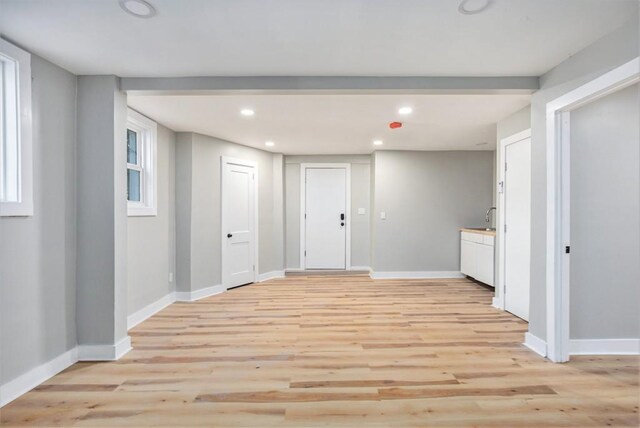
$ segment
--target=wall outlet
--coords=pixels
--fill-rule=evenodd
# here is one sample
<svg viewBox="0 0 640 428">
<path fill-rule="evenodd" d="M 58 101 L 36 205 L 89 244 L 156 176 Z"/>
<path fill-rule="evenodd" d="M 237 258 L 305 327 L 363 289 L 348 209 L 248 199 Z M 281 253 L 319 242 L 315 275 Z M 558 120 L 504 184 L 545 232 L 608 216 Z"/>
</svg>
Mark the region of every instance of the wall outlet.
<svg viewBox="0 0 640 428">
<path fill-rule="evenodd" d="M 170 272 L 169 275 L 169 282 L 173 282 L 173 276 L 174 278 L 173 273 L 174 272 Z"/>
<path fill-rule="evenodd" d="M 366 213 L 366 209 L 364 208 L 358 208 L 358 214 L 360 215 L 364 215 Z"/>
</svg>

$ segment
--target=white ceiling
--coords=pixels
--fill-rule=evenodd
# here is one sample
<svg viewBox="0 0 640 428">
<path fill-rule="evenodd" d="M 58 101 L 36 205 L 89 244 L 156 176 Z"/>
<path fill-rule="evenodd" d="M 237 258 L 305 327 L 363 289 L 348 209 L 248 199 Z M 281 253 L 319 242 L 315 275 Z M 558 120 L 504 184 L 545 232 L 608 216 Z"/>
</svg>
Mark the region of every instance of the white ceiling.
<svg viewBox="0 0 640 428">
<path fill-rule="evenodd" d="M 538 76 L 638 14 L 638 0 L 494 0 L 492 6 L 482 14 L 469 16 L 457 12 L 458 0 L 147 0 L 157 8 L 157 16 L 151 19 L 139 19 L 123 13 L 116 0 L 0 0 L 0 31 L 3 36 L 77 74 L 115 74 L 121 76 L 318 76 L 337 75 L 384 76 L 388 75 L 463 76 Z"/>
<path fill-rule="evenodd" d="M 131 107 L 176 131 L 193 131 L 265 150 L 288 154 L 365 154 L 374 151 L 373 140 L 382 138 L 384 145 L 374 149 L 413 150 L 494 150 L 496 145 L 496 130 L 495 123 L 529 104 L 530 95 L 253 95 L 131 96 L 127 100 Z M 407 116 L 400 116 L 396 111 L 403 106 L 412 106 L 415 112 Z M 255 117 L 245 117 L 239 113 L 242 108 L 255 109 Z M 404 126 L 396 130 L 389 129 L 388 123 L 397 120 L 403 122 Z M 264 143 L 269 140 L 277 144 L 273 147 L 266 147 Z"/>
</svg>

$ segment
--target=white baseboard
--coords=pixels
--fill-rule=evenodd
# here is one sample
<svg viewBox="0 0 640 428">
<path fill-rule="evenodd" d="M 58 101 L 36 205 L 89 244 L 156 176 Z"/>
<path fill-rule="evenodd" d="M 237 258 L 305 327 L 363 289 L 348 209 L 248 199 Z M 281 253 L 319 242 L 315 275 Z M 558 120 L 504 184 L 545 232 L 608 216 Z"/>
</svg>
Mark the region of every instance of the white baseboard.
<svg viewBox="0 0 640 428">
<path fill-rule="evenodd" d="M 276 270 L 278 271 L 273 271 L 264 273 L 258 275 L 258 282 L 261 282 L 266 281 L 271 279 L 284 278 L 285 276 L 285 271 L 281 270 Z"/>
<path fill-rule="evenodd" d="M 582 339 L 578 340 L 571 340 L 569 345 L 570 355 L 640 355 L 640 339 Z"/>
<path fill-rule="evenodd" d="M 116 361 L 132 349 L 130 336 L 127 336 L 114 345 L 106 344 L 108 345 L 78 345 L 78 361 Z"/>
<path fill-rule="evenodd" d="M 525 332 L 525 340 L 524 345 L 538 354 L 544 357 L 548 356 L 547 355 L 547 346 L 545 341 L 530 333 L 531 332 Z"/>
<path fill-rule="evenodd" d="M 185 302 L 195 301 L 203 298 L 222 293 L 227 289 L 222 285 L 217 285 L 189 292 L 176 292 L 176 301 Z"/>
<path fill-rule="evenodd" d="M 465 276 L 459 271 L 390 271 L 386 272 L 376 271 L 371 271 L 371 279 L 428 279 L 443 278 L 447 279 L 462 278 Z"/>
<path fill-rule="evenodd" d="M 176 301 L 176 297 L 175 292 L 171 292 L 163 297 L 130 315 L 127 318 L 127 329 L 130 329 L 134 327 L 163 309 L 170 305 Z"/>
<path fill-rule="evenodd" d="M 0 408 L 39 385 L 46 381 L 60 372 L 74 364 L 78 361 L 78 349 L 74 347 L 51 360 L 30 370 L 22 375 L 0 386 Z"/>
<path fill-rule="evenodd" d="M 504 309 L 501 304 L 501 299 L 498 299 L 500 298 L 494 296 L 492 299 L 492 306 L 498 309 L 503 310 L 505 310 Z"/>
</svg>

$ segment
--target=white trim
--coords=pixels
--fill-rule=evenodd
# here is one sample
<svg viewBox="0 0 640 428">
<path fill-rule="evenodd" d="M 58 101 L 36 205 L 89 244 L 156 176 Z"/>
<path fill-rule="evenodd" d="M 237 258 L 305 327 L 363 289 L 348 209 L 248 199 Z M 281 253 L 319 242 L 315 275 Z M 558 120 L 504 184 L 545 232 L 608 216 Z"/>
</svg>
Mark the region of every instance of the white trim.
<svg viewBox="0 0 640 428">
<path fill-rule="evenodd" d="M 465 276 L 459 271 L 386 271 L 378 272 L 372 271 L 370 275 L 372 279 L 429 279 L 442 278 L 451 279 L 464 278 Z"/>
<path fill-rule="evenodd" d="M 212 286 L 188 292 L 175 292 L 176 300 L 178 302 L 192 302 L 197 300 L 215 295 L 220 294 L 226 291 L 226 287 L 219 285 Z"/>
<path fill-rule="evenodd" d="M 117 343 L 113 345 L 78 345 L 78 361 L 116 361 L 132 349 L 131 344 L 131 336 L 126 336 Z"/>
<path fill-rule="evenodd" d="M 31 390 L 72 365 L 78 361 L 78 349 L 75 347 L 44 363 L 35 367 L 14 379 L 0 386 L 0 407 L 5 405 Z"/>
<path fill-rule="evenodd" d="M 534 335 L 529 332 L 525 332 L 525 340 L 524 345 L 538 354 L 543 357 L 547 357 L 547 343 L 543 340 Z"/>
<path fill-rule="evenodd" d="M 259 262 L 259 175 L 258 162 L 225 156 L 221 156 L 220 171 L 220 186 L 221 191 L 220 196 L 220 213 L 221 225 L 220 234 L 221 256 L 221 280 L 226 290 L 228 285 L 224 284 L 226 275 L 225 272 L 225 260 L 227 248 L 225 238 L 225 232 L 226 228 L 223 203 L 225 196 L 224 168 L 225 164 L 231 164 L 254 168 L 254 214 L 253 218 L 254 224 L 254 267 L 253 282 L 258 282 Z"/>
<path fill-rule="evenodd" d="M 0 39 L 0 54 L 15 62 L 17 70 L 16 95 L 17 112 L 16 117 L 18 124 L 17 130 L 19 167 L 17 188 L 19 201 L 0 202 L 0 216 L 34 216 L 33 185 L 33 139 L 32 116 L 32 90 L 31 55 L 27 52 L 1 38 Z"/>
<path fill-rule="evenodd" d="M 306 240 L 306 221 L 305 217 L 306 205 L 306 169 L 311 168 L 344 168 L 346 175 L 346 191 L 345 195 L 346 201 L 345 213 L 346 217 L 345 258 L 345 270 L 351 270 L 351 177 L 351 163 L 300 163 L 300 239 L 299 246 L 300 250 L 299 257 L 301 270 L 306 270 L 306 258 L 305 254 Z"/>
<path fill-rule="evenodd" d="M 569 210 L 570 173 L 568 156 L 570 145 L 570 111 L 583 105 L 640 81 L 640 56 L 605 74 L 549 102 L 546 107 L 546 180 L 547 184 L 546 251 L 546 331 L 549 358 L 555 362 L 564 362 L 569 360 L 569 267 L 570 255 L 563 251 L 564 247 L 570 245 L 569 236 L 570 225 Z"/>
<path fill-rule="evenodd" d="M 506 236 L 504 232 L 504 227 L 506 220 L 505 199 L 505 194 L 504 189 L 506 177 L 505 171 L 506 157 L 506 146 L 531 138 L 531 127 L 508 137 L 501 139 L 499 143 L 499 147 L 500 165 L 498 165 L 497 191 L 498 199 L 498 220 L 496 226 L 496 240 L 498 243 L 498 251 L 496 263 L 497 281 L 495 290 L 497 295 L 494 299 L 493 306 L 500 309 L 505 310 L 505 260 Z"/>
<path fill-rule="evenodd" d="M 492 306 L 498 309 L 503 310 L 505 309 L 503 308 L 505 307 L 501 306 L 501 302 L 499 298 L 499 297 L 494 296 L 492 299 Z"/>
<path fill-rule="evenodd" d="M 130 108 L 127 108 L 127 129 L 131 129 L 137 132 L 141 138 L 138 142 L 138 150 L 140 158 L 140 164 L 135 168 L 130 169 L 140 170 L 141 187 L 140 191 L 141 195 L 141 202 L 133 201 L 127 201 L 127 216 L 157 216 L 157 183 L 158 179 L 157 160 L 158 156 L 157 141 L 157 123 L 145 116 Z M 129 170 L 129 163 L 127 167 Z"/>
<path fill-rule="evenodd" d="M 263 282 L 268 280 L 275 279 L 284 278 L 286 273 L 282 270 L 278 270 L 276 271 L 272 271 L 264 273 L 258 275 L 258 279 L 257 282 Z"/>
<path fill-rule="evenodd" d="M 640 339 L 582 339 L 580 340 L 572 339 L 569 344 L 570 354 L 573 355 L 640 355 Z"/>
<path fill-rule="evenodd" d="M 130 329 L 134 327 L 168 306 L 175 302 L 176 300 L 175 292 L 171 292 L 163 297 L 153 302 L 141 309 L 132 314 L 127 317 L 127 329 Z"/>
</svg>

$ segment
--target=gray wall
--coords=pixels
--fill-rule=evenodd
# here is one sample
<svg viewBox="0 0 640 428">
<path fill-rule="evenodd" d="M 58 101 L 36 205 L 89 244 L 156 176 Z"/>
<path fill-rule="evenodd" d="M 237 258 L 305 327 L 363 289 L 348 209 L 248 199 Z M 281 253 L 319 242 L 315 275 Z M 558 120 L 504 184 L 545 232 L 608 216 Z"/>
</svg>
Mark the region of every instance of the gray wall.
<svg viewBox="0 0 640 428">
<path fill-rule="evenodd" d="M 509 137 L 523 131 L 531 128 L 531 106 L 527 106 L 508 117 L 502 120 L 497 123 L 497 149 L 495 153 L 495 165 L 497 169 L 502 161 L 500 154 L 500 141 L 505 138 Z M 498 256 L 501 243 L 499 239 L 495 239 L 495 260 L 494 283 L 496 285 L 495 292 L 496 297 L 500 296 L 501 290 L 497 286 L 502 269 L 499 263 Z M 496 169 L 494 176 L 494 205 L 497 209 L 493 217 L 493 228 L 497 223 L 497 219 L 503 208 L 500 199 L 496 193 L 499 177 Z"/>
<path fill-rule="evenodd" d="M 119 79 L 114 76 L 79 76 L 78 81 L 77 101 L 78 105 L 77 130 L 77 261 L 76 265 L 77 291 L 77 316 L 78 344 L 114 345 L 127 336 L 127 266 L 126 144 L 122 143 L 126 132 L 126 95 L 119 91 Z"/>
<path fill-rule="evenodd" d="M 76 76 L 32 54 L 33 153 L 34 157 L 34 216 L 21 218 L 0 217 L 0 342 L 0 383 L 5 383 L 41 364 L 45 363 L 76 346 L 76 289 L 75 270 L 76 248 L 75 177 L 76 123 Z"/>
<path fill-rule="evenodd" d="M 351 266 L 356 267 L 370 267 L 370 181 L 371 173 L 370 169 L 371 155 L 312 155 L 308 156 L 285 156 L 285 203 L 286 269 L 300 269 L 300 163 L 347 163 L 351 165 Z M 358 215 L 358 208 L 365 208 L 366 212 L 362 215 Z"/>
<path fill-rule="evenodd" d="M 640 50 L 638 34 L 639 34 L 638 19 L 636 15 L 630 23 L 605 37 L 576 54 L 541 77 L 541 89 L 532 96 L 532 144 L 531 148 L 532 164 L 532 194 L 531 267 L 531 288 L 529 332 L 542 339 L 546 338 L 546 189 L 546 103 L 637 57 Z"/>
<path fill-rule="evenodd" d="M 375 271 L 460 271 L 460 240 L 459 227 L 483 226 L 485 212 L 492 204 L 493 170 L 493 151 L 483 151 L 419 152 L 409 151 L 377 151 L 375 155 L 375 209 L 373 216 L 375 234 L 373 267 Z M 379 216 L 382 211 L 386 212 L 387 220 L 381 220 Z"/>
<path fill-rule="evenodd" d="M 158 124 L 157 143 L 157 216 L 136 216 L 128 217 L 127 275 L 128 293 L 128 314 L 130 315 L 163 297 L 175 290 L 175 282 L 169 282 L 169 273 L 175 273 L 175 148 L 176 134 L 171 130 Z"/>
<path fill-rule="evenodd" d="M 211 137 L 193 133 L 178 134 L 176 172 L 176 188 L 178 192 L 188 192 L 177 197 L 177 202 L 189 202 L 190 208 L 178 207 L 177 223 L 178 245 L 177 269 L 179 274 L 177 291 L 192 291 L 221 284 L 221 212 L 220 208 L 221 174 L 221 157 L 226 156 L 254 161 L 258 163 L 259 197 L 259 274 L 283 269 L 281 256 L 274 254 L 274 245 L 278 241 L 276 224 L 283 219 L 274 217 L 278 215 L 282 216 L 282 211 L 274 210 L 274 193 L 274 154 Z M 189 256 L 181 256 L 180 251 L 188 246 Z M 188 270 L 189 278 L 182 274 Z"/>
<path fill-rule="evenodd" d="M 582 107 L 571 114 L 571 232 L 570 338 L 575 339 L 626 338 L 640 338 L 640 110 L 640 86 L 637 84 Z"/>
</svg>

